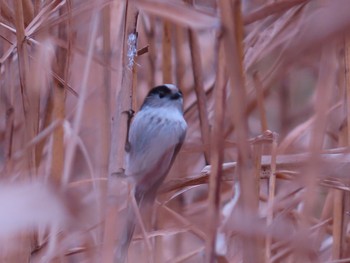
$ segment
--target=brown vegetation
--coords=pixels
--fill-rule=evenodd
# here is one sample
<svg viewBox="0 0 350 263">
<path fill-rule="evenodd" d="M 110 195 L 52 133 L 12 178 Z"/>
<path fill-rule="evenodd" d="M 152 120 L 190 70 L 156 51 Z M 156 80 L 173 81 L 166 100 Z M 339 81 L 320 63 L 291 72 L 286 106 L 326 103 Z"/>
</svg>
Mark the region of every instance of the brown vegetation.
<svg viewBox="0 0 350 263">
<path fill-rule="evenodd" d="M 0 262 L 113 262 L 115 248 L 118 244 L 118 233 L 123 226 L 125 205 L 135 205 L 129 194 L 130 187 L 123 175 L 126 136 L 132 110 L 137 111 L 147 91 L 155 85 L 172 82 L 181 88 L 185 99 L 185 115 L 189 128 L 184 145 L 166 181 L 160 190 L 155 207 L 154 230 L 146 229 L 140 221 L 129 251 L 129 262 L 298 262 L 350 262 L 349 242 L 350 176 L 350 124 L 350 37 L 350 2 L 346 0 L 184 0 L 0 0 L 0 228 Z"/>
</svg>

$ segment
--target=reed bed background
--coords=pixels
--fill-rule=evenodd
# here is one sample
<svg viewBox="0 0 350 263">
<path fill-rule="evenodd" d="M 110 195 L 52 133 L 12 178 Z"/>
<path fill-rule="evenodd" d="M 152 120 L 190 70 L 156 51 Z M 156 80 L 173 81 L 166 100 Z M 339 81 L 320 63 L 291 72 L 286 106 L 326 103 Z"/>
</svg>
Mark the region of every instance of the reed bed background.
<svg viewBox="0 0 350 263">
<path fill-rule="evenodd" d="M 185 116 L 189 127 L 184 145 L 158 196 L 155 206 L 154 230 L 136 231 L 129 252 L 129 262 L 350 262 L 349 237 L 350 99 L 350 40 L 348 34 L 350 27 L 350 2 L 346 0 L 217 0 L 1 0 L 0 5 L 0 149 L 0 262 L 113 262 L 119 232 L 123 227 L 124 208 L 132 203 L 129 196 L 130 187 L 123 176 L 126 134 L 132 110 L 137 111 L 149 88 L 164 83 L 174 83 L 183 91 Z"/>
</svg>

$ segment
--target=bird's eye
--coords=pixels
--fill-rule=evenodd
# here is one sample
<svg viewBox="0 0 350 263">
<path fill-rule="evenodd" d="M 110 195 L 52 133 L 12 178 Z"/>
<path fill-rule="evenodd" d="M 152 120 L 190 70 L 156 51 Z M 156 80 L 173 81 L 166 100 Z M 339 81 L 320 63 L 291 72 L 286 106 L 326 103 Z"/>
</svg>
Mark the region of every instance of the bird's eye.
<svg viewBox="0 0 350 263">
<path fill-rule="evenodd" d="M 165 93 L 163 92 L 159 92 L 159 98 L 161 98 L 165 97 Z"/>
</svg>

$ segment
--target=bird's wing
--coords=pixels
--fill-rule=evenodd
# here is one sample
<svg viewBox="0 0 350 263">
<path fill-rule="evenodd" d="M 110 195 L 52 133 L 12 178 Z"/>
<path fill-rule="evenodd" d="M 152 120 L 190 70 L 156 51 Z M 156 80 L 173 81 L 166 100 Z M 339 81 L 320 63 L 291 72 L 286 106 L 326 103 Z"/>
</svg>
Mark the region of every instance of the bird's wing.
<svg viewBox="0 0 350 263">
<path fill-rule="evenodd" d="M 150 122 L 146 122 L 147 113 L 139 112 L 136 116 L 130 129 L 129 140 L 130 148 L 127 154 L 126 175 L 134 178 L 136 182 L 134 193 L 135 197 L 140 209 L 140 213 L 147 218 L 150 214 L 150 208 L 154 201 L 158 188 L 165 178 L 174 161 L 176 156 L 180 149 L 185 138 L 187 126 L 183 118 L 179 118 L 179 123 L 174 122 L 170 125 L 160 125 L 158 118 L 153 118 Z M 135 227 L 135 215 L 133 210 L 129 207 L 127 214 L 127 224 L 121 236 L 121 243 L 116 253 L 117 262 L 124 261 Z M 150 222 L 150 220 L 145 221 Z"/>
<path fill-rule="evenodd" d="M 178 122 L 174 122 L 170 125 L 159 125 L 159 121 L 156 117 L 149 122 L 144 121 L 145 116 L 141 113 L 136 116 L 131 128 L 129 138 L 130 146 L 130 150 L 127 156 L 126 174 L 132 176 L 136 181 L 143 180 L 143 177 L 150 173 L 166 174 L 171 166 L 171 165 L 183 142 L 186 131 L 186 125 L 181 118 Z"/>
</svg>

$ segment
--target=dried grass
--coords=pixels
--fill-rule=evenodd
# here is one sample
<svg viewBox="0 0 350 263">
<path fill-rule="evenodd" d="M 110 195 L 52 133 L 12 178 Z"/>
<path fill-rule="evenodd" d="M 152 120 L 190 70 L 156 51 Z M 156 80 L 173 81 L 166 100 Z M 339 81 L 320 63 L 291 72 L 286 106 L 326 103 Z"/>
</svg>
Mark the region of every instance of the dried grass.
<svg viewBox="0 0 350 263">
<path fill-rule="evenodd" d="M 137 111 L 144 96 L 152 86 L 171 81 L 182 89 L 185 99 L 185 115 L 189 128 L 184 145 L 166 181 L 160 190 L 155 207 L 153 230 L 148 228 L 149 222 L 139 225 L 128 253 L 128 262 L 349 262 L 350 148 L 350 43 L 347 34 L 350 28 L 350 2 L 346 0 L 282 0 L 278 1 L 256 0 L 243 1 L 235 0 L 186 0 L 55 0 L 51 1 L 27 0 L 1 0 L 0 5 L 0 185 L 0 262 L 113 262 L 119 234 L 124 224 L 125 206 L 136 204 L 129 194 L 130 187 L 123 177 L 125 145 L 132 110 Z"/>
</svg>

